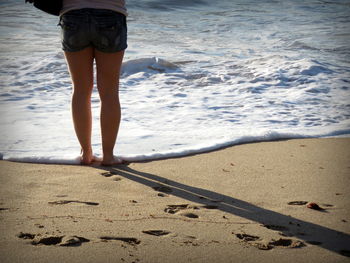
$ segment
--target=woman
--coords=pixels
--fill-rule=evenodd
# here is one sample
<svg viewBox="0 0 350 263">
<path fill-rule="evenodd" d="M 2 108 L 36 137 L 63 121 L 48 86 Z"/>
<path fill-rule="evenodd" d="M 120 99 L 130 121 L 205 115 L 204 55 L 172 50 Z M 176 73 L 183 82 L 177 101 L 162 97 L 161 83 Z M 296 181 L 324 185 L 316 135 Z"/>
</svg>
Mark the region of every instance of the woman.
<svg viewBox="0 0 350 263">
<path fill-rule="evenodd" d="M 60 15 L 60 24 L 62 28 L 62 46 L 68 66 L 73 85 L 72 106 L 72 113 L 75 131 L 82 149 L 81 164 L 90 164 L 96 161 L 101 161 L 102 165 L 110 165 L 119 164 L 123 161 L 113 155 L 113 151 L 119 128 L 121 113 L 119 98 L 119 77 L 124 51 L 127 47 L 127 30 L 126 19 L 127 13 L 124 0 L 63 0 L 63 5 Z M 91 112 L 91 96 L 94 82 L 93 67 L 94 60 L 96 63 L 96 75 L 97 87 L 101 102 L 100 122 L 102 139 L 102 145 L 103 155 L 102 160 L 98 160 L 94 157 L 91 142 L 92 117 Z"/>
</svg>

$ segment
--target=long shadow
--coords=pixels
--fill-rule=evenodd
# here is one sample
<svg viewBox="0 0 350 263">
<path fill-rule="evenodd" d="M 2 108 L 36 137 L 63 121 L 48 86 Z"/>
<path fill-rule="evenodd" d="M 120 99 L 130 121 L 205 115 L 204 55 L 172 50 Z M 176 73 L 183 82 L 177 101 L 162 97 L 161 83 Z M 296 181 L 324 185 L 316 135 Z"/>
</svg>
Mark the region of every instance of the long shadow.
<svg viewBox="0 0 350 263">
<path fill-rule="evenodd" d="M 295 237 L 306 242 L 340 254 L 347 257 L 350 257 L 350 235 L 346 233 L 335 230 L 316 224 L 305 221 L 286 215 L 262 208 L 244 201 L 232 197 L 208 190 L 187 185 L 156 175 L 135 170 L 125 165 L 111 168 L 105 168 L 104 170 L 152 188 L 154 190 L 163 191 L 170 195 L 176 196 L 182 199 L 212 207 L 214 206 L 218 209 L 227 213 L 260 223 L 266 227 L 277 228 L 282 235 Z"/>
</svg>

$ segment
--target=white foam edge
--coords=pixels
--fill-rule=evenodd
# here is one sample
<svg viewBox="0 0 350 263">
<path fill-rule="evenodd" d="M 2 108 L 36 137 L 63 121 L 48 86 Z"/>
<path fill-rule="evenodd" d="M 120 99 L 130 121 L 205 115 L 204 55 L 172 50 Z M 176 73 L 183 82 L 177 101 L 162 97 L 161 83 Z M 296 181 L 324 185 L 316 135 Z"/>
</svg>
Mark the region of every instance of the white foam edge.
<svg viewBox="0 0 350 263">
<path fill-rule="evenodd" d="M 317 138 L 340 137 L 350 137 L 350 129 L 343 129 L 324 134 L 312 135 L 304 135 L 293 133 L 282 133 L 275 131 L 270 131 L 263 135 L 257 136 L 245 136 L 229 141 L 218 141 L 214 143 L 200 145 L 190 148 L 184 148 L 171 151 L 167 151 L 145 154 L 138 154 L 120 155 L 119 158 L 129 162 L 136 162 L 151 161 L 163 159 L 176 158 L 218 150 L 228 147 L 241 144 L 283 140 L 296 139 Z M 64 164 L 73 165 L 80 164 L 80 157 L 68 157 L 51 156 L 47 157 L 39 156 L 24 156 L 18 157 L 0 153 L 0 159 L 15 162 L 33 163 L 50 164 Z"/>
</svg>

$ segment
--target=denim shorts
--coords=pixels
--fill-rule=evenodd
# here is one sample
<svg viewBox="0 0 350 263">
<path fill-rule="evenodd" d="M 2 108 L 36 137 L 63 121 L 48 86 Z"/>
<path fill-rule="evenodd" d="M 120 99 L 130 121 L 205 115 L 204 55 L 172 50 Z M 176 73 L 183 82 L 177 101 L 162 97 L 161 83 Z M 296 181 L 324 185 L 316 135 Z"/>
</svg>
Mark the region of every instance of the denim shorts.
<svg viewBox="0 0 350 263">
<path fill-rule="evenodd" d="M 93 47 L 99 51 L 109 53 L 118 52 L 127 48 L 127 27 L 125 15 L 111 10 L 83 8 L 83 9 L 69 11 L 61 16 L 59 24 L 62 29 L 61 33 L 62 41 L 62 49 L 65 51 L 74 52 L 82 50 L 87 47 Z"/>
</svg>

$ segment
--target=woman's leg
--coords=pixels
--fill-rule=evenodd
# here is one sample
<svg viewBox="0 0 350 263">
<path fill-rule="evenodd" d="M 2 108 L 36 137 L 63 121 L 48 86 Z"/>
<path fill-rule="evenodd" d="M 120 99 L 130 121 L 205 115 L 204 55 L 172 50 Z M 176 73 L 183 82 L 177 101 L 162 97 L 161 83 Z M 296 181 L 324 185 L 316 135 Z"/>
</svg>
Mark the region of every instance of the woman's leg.
<svg viewBox="0 0 350 263">
<path fill-rule="evenodd" d="M 94 50 L 91 46 L 83 50 L 75 52 L 65 52 L 65 55 L 73 85 L 72 104 L 72 113 L 75 131 L 82 149 L 82 157 L 81 164 L 91 164 L 94 160 L 91 144 L 91 131 L 92 127 L 91 104 L 91 95 L 93 87 L 93 72 Z"/>
<path fill-rule="evenodd" d="M 105 53 L 95 50 L 97 81 L 97 86 L 101 102 L 101 109 L 100 118 L 101 126 L 102 144 L 103 156 L 102 165 L 111 165 L 120 163 L 121 161 L 113 156 L 113 152 L 119 128 L 121 116 L 121 112 L 119 98 L 119 81 L 120 71 L 124 53 L 124 51 L 113 53 Z"/>
</svg>

